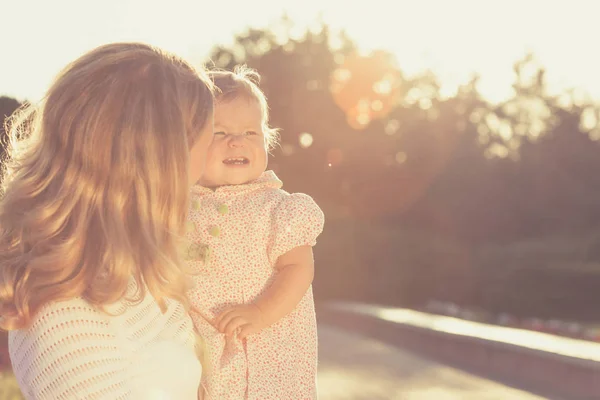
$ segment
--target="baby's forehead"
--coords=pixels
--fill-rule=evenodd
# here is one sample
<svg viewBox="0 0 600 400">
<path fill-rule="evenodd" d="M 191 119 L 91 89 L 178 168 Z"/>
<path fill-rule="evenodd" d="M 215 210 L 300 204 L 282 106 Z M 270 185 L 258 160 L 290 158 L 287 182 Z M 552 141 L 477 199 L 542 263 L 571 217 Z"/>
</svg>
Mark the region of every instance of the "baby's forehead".
<svg viewBox="0 0 600 400">
<path fill-rule="evenodd" d="M 263 99 L 257 96 L 253 93 L 249 91 L 240 89 L 240 90 L 222 94 L 223 95 L 217 95 L 215 105 L 218 108 L 224 106 L 231 105 L 229 104 L 234 103 L 239 106 L 245 105 L 249 107 L 257 107 L 264 111 L 266 105 L 263 100 Z"/>
<path fill-rule="evenodd" d="M 225 117 L 225 119 L 236 119 L 244 117 L 253 117 L 256 119 L 263 119 L 265 114 L 263 106 L 259 100 L 243 96 L 233 98 L 222 100 L 217 99 L 215 106 L 215 118 L 219 120 L 219 117 Z"/>
</svg>

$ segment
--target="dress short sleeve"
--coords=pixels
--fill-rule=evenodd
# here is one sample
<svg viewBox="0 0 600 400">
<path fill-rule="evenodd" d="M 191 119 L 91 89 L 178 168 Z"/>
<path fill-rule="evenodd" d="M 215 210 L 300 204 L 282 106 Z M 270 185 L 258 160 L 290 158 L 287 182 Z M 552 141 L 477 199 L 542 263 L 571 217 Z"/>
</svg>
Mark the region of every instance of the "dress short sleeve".
<svg viewBox="0 0 600 400">
<path fill-rule="evenodd" d="M 322 233 L 324 222 L 324 215 L 322 211 L 312 198 L 306 194 L 298 193 L 287 195 L 284 199 L 273 212 L 271 224 L 271 234 L 268 251 L 270 262 L 274 265 L 280 256 L 293 249 L 300 246 L 315 246 L 317 237 Z"/>
</svg>

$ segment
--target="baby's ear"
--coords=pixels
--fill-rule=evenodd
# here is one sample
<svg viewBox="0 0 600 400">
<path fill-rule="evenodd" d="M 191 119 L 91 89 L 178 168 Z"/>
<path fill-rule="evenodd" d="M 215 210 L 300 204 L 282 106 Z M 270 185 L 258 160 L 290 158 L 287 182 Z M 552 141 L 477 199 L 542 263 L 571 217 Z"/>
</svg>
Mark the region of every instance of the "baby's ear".
<svg viewBox="0 0 600 400">
<path fill-rule="evenodd" d="M 280 144 L 279 139 L 280 141 L 280 129 L 276 128 L 272 128 L 267 125 L 263 127 L 265 142 L 267 151 L 270 153 Z"/>
</svg>

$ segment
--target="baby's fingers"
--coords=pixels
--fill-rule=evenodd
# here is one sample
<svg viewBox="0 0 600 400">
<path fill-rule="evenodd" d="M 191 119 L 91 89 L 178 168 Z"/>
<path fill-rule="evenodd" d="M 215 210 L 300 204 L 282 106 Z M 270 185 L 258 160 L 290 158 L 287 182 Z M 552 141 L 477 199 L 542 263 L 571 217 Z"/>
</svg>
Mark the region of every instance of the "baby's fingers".
<svg viewBox="0 0 600 400">
<path fill-rule="evenodd" d="M 240 316 L 236 316 L 230 320 L 225 327 L 223 331 L 224 335 L 230 336 L 239 328 L 240 328 L 248 323 L 246 319 Z"/>
<path fill-rule="evenodd" d="M 257 330 L 254 325 L 250 324 L 246 324 L 241 327 L 239 334 L 238 332 L 238 338 L 241 340 L 245 339 L 248 336 L 253 334 L 257 332 Z"/>
<path fill-rule="evenodd" d="M 232 319 L 239 315 L 239 314 L 234 306 L 232 308 L 224 310 L 223 312 L 216 317 L 214 325 L 218 330 L 219 332 L 223 333 L 225 329 L 225 327 L 229 324 Z"/>
</svg>

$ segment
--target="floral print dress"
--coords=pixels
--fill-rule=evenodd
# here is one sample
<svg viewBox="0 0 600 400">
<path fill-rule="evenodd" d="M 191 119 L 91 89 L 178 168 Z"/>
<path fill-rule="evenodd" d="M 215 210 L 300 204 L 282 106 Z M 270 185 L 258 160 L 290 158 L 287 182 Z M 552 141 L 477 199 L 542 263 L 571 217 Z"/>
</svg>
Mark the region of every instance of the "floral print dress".
<svg viewBox="0 0 600 400">
<path fill-rule="evenodd" d="M 215 190 L 197 186 L 193 188 L 187 238 L 189 242 L 186 256 L 193 273 L 194 287 L 189 294 L 192 305 L 192 318 L 197 329 L 205 341 L 208 363 L 203 379 L 208 400 L 242 399 L 265 400 L 274 399 L 285 400 L 316 399 L 317 332 L 312 287 L 308 290 L 296 308 L 288 315 L 268 328 L 241 341 L 236 336 L 228 340 L 210 324 L 218 314 L 229 306 L 251 303 L 266 289 L 277 274 L 275 267 L 278 257 L 298 246 L 314 246 L 318 235 L 322 232 L 324 221 L 323 213 L 310 196 L 301 193 L 290 194 L 281 189 L 282 183 L 272 171 L 266 171 L 260 178 L 247 184 L 220 187 Z"/>
</svg>

